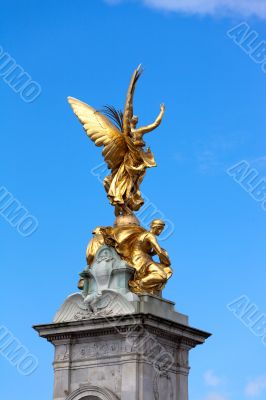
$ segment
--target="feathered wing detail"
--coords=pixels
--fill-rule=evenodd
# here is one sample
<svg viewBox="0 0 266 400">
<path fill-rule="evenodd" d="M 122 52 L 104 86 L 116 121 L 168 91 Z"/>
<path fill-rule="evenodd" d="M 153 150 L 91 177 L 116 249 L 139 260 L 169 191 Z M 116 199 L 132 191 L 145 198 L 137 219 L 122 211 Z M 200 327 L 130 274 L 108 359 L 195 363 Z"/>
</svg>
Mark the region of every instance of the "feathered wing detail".
<svg viewBox="0 0 266 400">
<path fill-rule="evenodd" d="M 118 127 L 121 132 L 123 132 L 123 112 L 110 105 L 105 105 L 103 111 L 102 109 L 103 114 L 109 118 L 109 119 L 115 123 L 116 127 Z"/>
<path fill-rule="evenodd" d="M 110 169 L 114 170 L 119 167 L 124 158 L 125 155 L 128 150 L 124 136 L 114 124 L 107 118 L 104 115 L 80 100 L 68 96 L 68 101 L 79 120 L 82 124 L 87 134 L 98 147 L 105 146 L 102 153 L 107 164 Z"/>
<path fill-rule="evenodd" d="M 87 313 L 89 316 L 89 311 L 87 307 L 84 303 L 84 299 L 80 293 L 74 293 L 68 297 L 60 308 L 57 312 L 53 320 L 54 323 L 66 322 L 76 320 L 76 315 L 79 313 Z"/>
</svg>

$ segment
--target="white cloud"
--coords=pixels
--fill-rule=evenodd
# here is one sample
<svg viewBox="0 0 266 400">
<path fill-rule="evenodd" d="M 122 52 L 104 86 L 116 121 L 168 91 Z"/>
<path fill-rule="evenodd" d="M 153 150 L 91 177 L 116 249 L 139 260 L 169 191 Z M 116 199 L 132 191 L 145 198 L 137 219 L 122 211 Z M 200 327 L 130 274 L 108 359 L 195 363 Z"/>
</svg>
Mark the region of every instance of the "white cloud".
<svg viewBox="0 0 266 400">
<path fill-rule="evenodd" d="M 222 15 L 227 14 L 231 15 L 232 13 L 247 17 L 250 16 L 255 16 L 261 18 L 266 18 L 266 0 L 132 0 L 134 1 L 138 1 L 149 7 L 155 8 L 168 11 L 179 12 L 191 14 L 208 15 Z M 112 4 L 118 4 L 129 0 L 106 0 L 107 3 Z"/>
<path fill-rule="evenodd" d="M 246 386 L 245 391 L 245 395 L 248 397 L 254 397 L 259 396 L 264 392 L 266 391 L 266 375 L 263 376 L 259 377 L 258 377 L 255 379 L 250 381 Z"/>
<path fill-rule="evenodd" d="M 228 400 L 228 398 L 221 394 L 217 393 L 211 393 L 204 399 L 207 400 Z"/>
<path fill-rule="evenodd" d="M 207 386 L 211 386 L 215 387 L 221 384 L 222 383 L 222 379 L 221 379 L 217 376 L 215 374 L 212 370 L 209 370 L 205 372 L 204 377 L 204 381 Z"/>
</svg>

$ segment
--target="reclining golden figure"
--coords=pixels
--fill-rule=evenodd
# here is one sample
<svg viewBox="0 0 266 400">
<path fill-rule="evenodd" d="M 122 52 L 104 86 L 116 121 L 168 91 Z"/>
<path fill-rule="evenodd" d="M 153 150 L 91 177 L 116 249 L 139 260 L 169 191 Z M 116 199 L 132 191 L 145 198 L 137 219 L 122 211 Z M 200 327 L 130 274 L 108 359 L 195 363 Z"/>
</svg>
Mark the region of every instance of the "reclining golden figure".
<svg viewBox="0 0 266 400">
<path fill-rule="evenodd" d="M 160 294 L 165 284 L 172 274 L 172 270 L 170 266 L 170 260 L 166 250 L 162 249 L 158 243 L 156 237 L 162 233 L 165 225 L 162 220 L 157 219 L 151 222 L 151 230 L 148 231 L 140 226 L 97 227 L 94 231 L 94 235 L 89 244 L 87 250 L 87 265 L 91 265 L 98 249 L 104 244 L 114 247 L 123 260 L 127 262 L 127 264 L 135 269 L 135 275 L 133 280 L 129 281 L 129 286 L 132 292 L 139 293 Z M 152 257 L 158 255 L 160 262 L 155 262 Z"/>
</svg>

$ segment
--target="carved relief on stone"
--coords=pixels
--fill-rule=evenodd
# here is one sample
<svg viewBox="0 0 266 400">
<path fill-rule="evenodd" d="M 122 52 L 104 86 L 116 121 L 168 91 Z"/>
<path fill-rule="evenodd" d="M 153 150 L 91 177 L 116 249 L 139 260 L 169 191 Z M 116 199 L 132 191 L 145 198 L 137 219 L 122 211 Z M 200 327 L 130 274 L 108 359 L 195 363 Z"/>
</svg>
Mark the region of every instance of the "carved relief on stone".
<svg viewBox="0 0 266 400">
<path fill-rule="evenodd" d="M 74 358 L 76 359 L 89 360 L 90 358 L 97 357 L 101 357 L 120 354 L 122 349 L 120 341 L 115 343 L 91 343 L 74 351 Z"/>
<path fill-rule="evenodd" d="M 118 315 L 132 314 L 136 311 L 133 302 L 138 302 L 139 298 L 129 290 L 128 282 L 134 272 L 134 270 L 125 263 L 119 256 L 114 249 L 107 246 L 102 246 L 97 252 L 93 263 L 89 269 L 88 265 L 82 275 L 84 282 L 83 293 L 75 293 L 69 296 L 56 314 L 53 322 L 56 323 L 80 320 L 85 320 L 103 317 L 108 317 Z"/>
<path fill-rule="evenodd" d="M 82 344 L 80 343 L 73 345 L 72 352 L 72 360 L 75 361 L 81 360 L 81 361 L 104 357 L 118 356 L 118 357 L 126 353 L 127 354 L 133 352 L 133 346 L 132 341 L 129 337 L 125 340 L 108 342 L 101 341 Z"/>
<path fill-rule="evenodd" d="M 133 344 L 133 351 L 141 355 L 143 359 L 152 364 L 156 370 L 169 370 L 176 366 L 176 349 L 163 342 L 158 340 L 158 337 L 154 336 L 147 331 L 138 336 L 135 336 Z"/>
<path fill-rule="evenodd" d="M 170 375 L 167 371 L 161 372 L 158 371 L 155 376 L 153 384 L 153 388 L 154 398 L 156 400 L 174 400 L 174 396 L 173 385 Z"/>
<path fill-rule="evenodd" d="M 57 347 L 56 350 L 55 361 L 68 361 L 69 359 L 70 354 L 69 351 L 69 345 L 65 344 Z"/>
</svg>

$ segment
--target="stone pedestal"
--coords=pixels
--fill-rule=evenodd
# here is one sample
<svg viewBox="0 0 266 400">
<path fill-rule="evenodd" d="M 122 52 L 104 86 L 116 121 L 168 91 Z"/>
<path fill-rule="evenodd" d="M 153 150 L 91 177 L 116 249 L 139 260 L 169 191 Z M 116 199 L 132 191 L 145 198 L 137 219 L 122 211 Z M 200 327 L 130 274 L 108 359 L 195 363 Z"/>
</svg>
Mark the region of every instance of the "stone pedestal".
<svg viewBox="0 0 266 400">
<path fill-rule="evenodd" d="M 186 324 L 147 313 L 145 313 L 145 309 L 155 307 L 157 302 L 163 303 L 165 301 L 148 296 L 143 296 L 138 306 L 143 312 L 127 315 L 49 324 L 34 326 L 40 336 L 51 342 L 55 347 L 54 371 L 55 375 L 54 392 L 54 400 L 150 400 L 188 400 L 189 350 L 205 341 L 209 334 L 191 327 Z M 168 317 L 171 313 L 168 302 L 161 306 L 168 310 Z M 184 323 L 186 317 L 177 313 L 180 318 Z"/>
<path fill-rule="evenodd" d="M 132 269 L 122 262 L 114 249 L 103 246 L 96 255 L 94 264 L 80 275 L 84 280 L 84 288 L 82 293 L 76 293 L 68 297 L 55 316 L 53 323 L 34 326 L 36 331 L 55 346 L 54 368 L 54 400 L 188 400 L 189 350 L 202 343 L 211 335 L 189 326 L 188 317 L 175 311 L 173 303 L 156 296 L 146 295 L 136 295 L 130 292 L 127 283 L 132 274 Z"/>
</svg>

